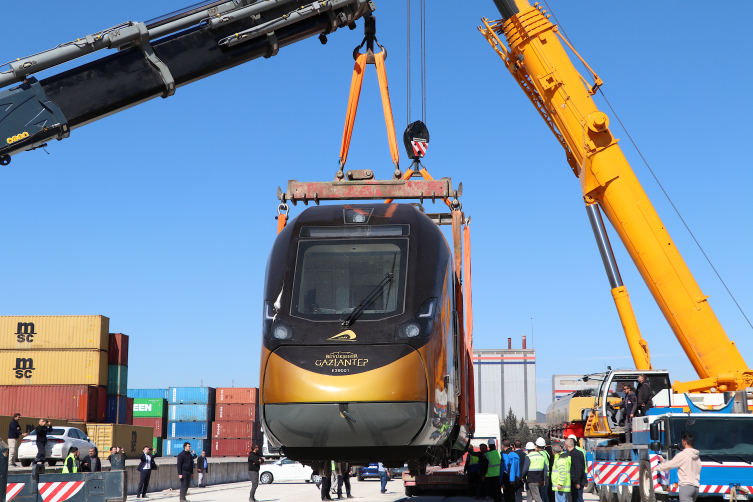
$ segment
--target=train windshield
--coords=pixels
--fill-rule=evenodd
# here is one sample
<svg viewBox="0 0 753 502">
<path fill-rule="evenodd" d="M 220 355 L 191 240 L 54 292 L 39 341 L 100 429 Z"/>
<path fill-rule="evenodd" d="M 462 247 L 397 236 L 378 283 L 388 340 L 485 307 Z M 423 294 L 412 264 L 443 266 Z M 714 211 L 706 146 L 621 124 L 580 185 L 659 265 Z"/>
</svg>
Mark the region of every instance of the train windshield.
<svg viewBox="0 0 753 502">
<path fill-rule="evenodd" d="M 328 321 L 341 320 L 343 316 L 349 314 L 369 296 L 371 300 L 366 306 L 358 320 L 363 321 L 382 319 L 403 313 L 406 277 L 408 239 L 355 239 L 351 240 L 301 241 L 299 244 L 291 309 L 291 315 L 317 321 Z M 394 274 L 391 280 L 384 281 L 389 274 Z"/>
</svg>

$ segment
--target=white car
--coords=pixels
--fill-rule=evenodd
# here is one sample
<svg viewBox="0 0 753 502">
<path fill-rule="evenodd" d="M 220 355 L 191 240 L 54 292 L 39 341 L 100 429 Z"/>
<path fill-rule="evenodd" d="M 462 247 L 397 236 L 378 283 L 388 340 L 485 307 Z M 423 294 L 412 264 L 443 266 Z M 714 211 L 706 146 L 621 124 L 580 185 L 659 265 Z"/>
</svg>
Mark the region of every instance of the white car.
<svg viewBox="0 0 753 502">
<path fill-rule="evenodd" d="M 96 446 L 85 433 L 76 428 L 70 427 L 53 427 L 52 431 L 47 433 L 46 456 L 46 460 L 50 466 L 56 465 L 58 461 L 62 461 L 67 457 L 71 447 L 77 447 L 80 452 L 80 459 L 89 454 L 89 449 Z M 17 454 L 22 466 L 28 467 L 37 456 L 36 434 L 33 432 L 24 438 L 19 447 Z"/>
<path fill-rule="evenodd" d="M 310 482 L 315 481 L 312 468 L 295 461 L 283 457 L 273 463 L 267 464 L 262 464 L 260 471 L 260 475 L 259 479 L 261 484 L 268 484 L 274 481 L 301 481 Z"/>
</svg>

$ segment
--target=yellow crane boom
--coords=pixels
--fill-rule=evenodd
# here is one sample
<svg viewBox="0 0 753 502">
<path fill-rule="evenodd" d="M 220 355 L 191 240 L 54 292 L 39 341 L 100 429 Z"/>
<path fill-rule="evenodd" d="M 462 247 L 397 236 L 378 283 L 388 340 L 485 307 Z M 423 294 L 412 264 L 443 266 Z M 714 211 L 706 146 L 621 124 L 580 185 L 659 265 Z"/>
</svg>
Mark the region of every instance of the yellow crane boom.
<svg viewBox="0 0 753 502">
<path fill-rule="evenodd" d="M 700 378 L 691 382 L 673 384 L 675 392 L 727 391 L 740 390 L 753 386 L 753 375 L 736 346 L 728 337 L 641 185 L 609 128 L 609 117 L 598 109 L 592 97 L 602 82 L 584 61 L 595 82 L 591 86 L 577 71 L 562 42 L 569 46 L 578 58 L 583 60 L 551 21 L 545 10 L 537 3 L 532 6 L 525 0 L 494 0 L 504 18 L 498 22 L 484 19 L 480 31 L 503 60 L 507 68 L 526 94 L 566 151 L 567 160 L 579 180 L 592 225 L 599 241 L 600 208 L 616 231 Z M 626 290 L 616 270 L 610 274 L 609 264 L 611 251 L 606 240 L 606 247 L 600 246 L 612 287 L 612 292 L 637 369 L 651 368 L 647 344 L 641 337 Z"/>
</svg>

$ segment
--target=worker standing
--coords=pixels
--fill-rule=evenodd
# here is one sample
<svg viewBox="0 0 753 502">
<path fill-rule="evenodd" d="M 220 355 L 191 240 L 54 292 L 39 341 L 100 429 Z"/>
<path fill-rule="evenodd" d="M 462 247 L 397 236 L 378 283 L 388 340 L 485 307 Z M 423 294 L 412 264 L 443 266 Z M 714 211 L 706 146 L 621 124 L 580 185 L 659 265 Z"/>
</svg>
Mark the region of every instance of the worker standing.
<svg viewBox="0 0 753 502">
<path fill-rule="evenodd" d="M 637 397 L 631 384 L 625 383 L 623 386 L 623 390 L 625 394 L 623 401 L 623 408 L 625 416 L 624 419 L 625 441 L 627 443 L 632 443 L 632 438 L 631 434 L 632 430 L 632 423 L 637 411 Z"/>
<path fill-rule="evenodd" d="M 645 375 L 642 374 L 638 376 L 637 401 L 638 409 L 637 416 L 645 416 L 650 408 L 653 408 L 653 400 L 652 402 L 653 393 L 651 389 L 650 384 Z"/>
<path fill-rule="evenodd" d="M 177 470 L 180 481 L 180 502 L 185 502 L 187 494 L 191 481 L 195 465 L 193 456 L 191 453 L 191 444 L 188 442 L 184 442 L 184 449 L 177 457 Z"/>
<path fill-rule="evenodd" d="M 680 502 L 695 502 L 698 496 L 700 484 L 700 474 L 702 466 L 699 456 L 698 450 L 694 449 L 694 436 L 689 433 L 683 433 L 681 441 L 682 442 L 683 450 L 676 454 L 670 461 L 665 461 L 660 455 L 659 460 L 660 464 L 653 469 L 657 471 L 668 471 L 674 468 L 678 469 L 679 498 Z"/>
<path fill-rule="evenodd" d="M 571 459 L 571 468 L 570 472 L 571 482 L 571 498 L 573 502 L 583 502 L 583 490 L 587 481 L 585 455 L 575 447 L 575 440 L 569 437 L 565 442 L 565 446 Z"/>
<path fill-rule="evenodd" d="M 501 492 L 499 480 L 500 478 L 501 460 L 501 454 L 496 448 L 496 439 L 489 439 L 489 450 L 485 455 L 488 462 L 488 466 L 484 480 L 487 495 L 491 495 L 494 501 L 495 502 L 501 502 Z"/>
<path fill-rule="evenodd" d="M 49 420 L 41 419 L 39 421 L 39 426 L 35 428 L 34 433 L 36 436 L 37 455 L 32 463 L 32 467 L 41 462 L 44 466 L 46 454 L 47 434 L 53 431 Z"/>
<path fill-rule="evenodd" d="M 469 489 L 470 493 L 473 494 L 478 492 L 478 486 L 480 478 L 480 453 L 475 450 L 475 448 L 471 447 L 467 454 L 464 470 L 468 475 Z"/>
<path fill-rule="evenodd" d="M 502 485 L 504 488 L 504 496 L 505 502 L 515 502 L 515 497 L 518 483 L 521 483 L 520 478 L 520 457 L 513 449 L 510 440 L 503 440 L 503 463 L 504 475 Z"/>
<path fill-rule="evenodd" d="M 555 495 L 555 502 L 571 502 L 570 488 L 571 480 L 570 469 L 571 471 L 571 457 L 568 452 L 563 452 L 561 445 L 555 443 L 552 447 L 555 457 L 552 467 L 551 481 Z"/>
<path fill-rule="evenodd" d="M 258 487 L 260 467 L 264 460 L 260 454 L 260 450 L 259 446 L 255 444 L 252 448 L 248 455 L 248 464 L 249 478 L 251 482 L 251 486 L 249 498 L 249 502 L 256 502 L 255 494 Z"/>
<path fill-rule="evenodd" d="M 550 453 L 551 451 L 551 447 L 547 447 L 546 440 L 542 437 L 538 437 L 535 443 L 536 447 L 536 451 L 541 453 L 545 458 L 546 462 L 547 474 L 544 479 L 543 489 L 539 491 L 543 502 L 554 502 L 553 494 L 550 498 L 551 486 L 551 482 L 548 482 L 549 476 L 553 462 L 553 457 Z"/>
<path fill-rule="evenodd" d="M 548 476 L 549 467 L 548 463 L 548 459 L 545 453 L 530 441 L 525 447 L 529 452 L 527 456 L 528 464 L 528 468 L 525 480 L 528 485 L 528 491 L 533 499 L 537 502 L 544 502 L 544 498 L 546 493 L 546 480 Z"/>
<path fill-rule="evenodd" d="M 378 472 L 380 477 L 381 487 L 381 493 L 387 493 L 386 486 L 389 479 L 389 473 L 387 469 L 383 464 L 384 463 L 378 462 Z"/>
<path fill-rule="evenodd" d="M 337 495 L 339 499 L 342 498 L 342 488 L 344 484 L 347 498 L 355 498 L 351 495 L 350 472 L 350 464 L 346 462 L 339 462 L 336 464 L 337 480 Z"/>
<path fill-rule="evenodd" d="M 79 456 L 80 454 L 78 448 L 74 447 L 71 447 L 64 463 L 62 471 L 62 474 L 75 473 L 79 473 Z"/>
<path fill-rule="evenodd" d="M 554 453 L 552 449 L 551 440 L 547 443 L 543 438 L 538 438 L 542 441 L 537 440 L 537 446 L 540 443 L 546 444 L 545 451 L 549 459 L 550 473 L 554 464 Z M 548 502 L 555 502 L 555 496 L 553 486 L 551 482 L 548 482 L 547 487 L 547 496 Z"/>
<path fill-rule="evenodd" d="M 489 466 L 489 462 L 486 454 L 488 451 L 488 446 L 485 444 L 481 444 L 480 446 L 479 467 L 479 481 L 475 498 L 478 499 L 486 498 L 486 490 L 485 477 Z"/>
</svg>

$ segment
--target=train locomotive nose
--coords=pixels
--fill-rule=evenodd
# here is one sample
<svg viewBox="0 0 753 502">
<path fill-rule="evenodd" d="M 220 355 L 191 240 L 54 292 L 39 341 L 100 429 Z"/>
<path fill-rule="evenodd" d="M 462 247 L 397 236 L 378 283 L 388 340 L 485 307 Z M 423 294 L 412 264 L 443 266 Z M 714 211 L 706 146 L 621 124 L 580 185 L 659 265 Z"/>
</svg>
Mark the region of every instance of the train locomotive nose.
<svg viewBox="0 0 753 502">
<path fill-rule="evenodd" d="M 264 421 L 270 433 L 286 447 L 301 448 L 320 448 L 390 446 L 406 446 L 423 429 L 427 416 L 428 392 L 424 364 L 418 351 L 407 345 L 349 346 L 281 346 L 270 354 L 266 365 L 262 395 Z"/>
</svg>

